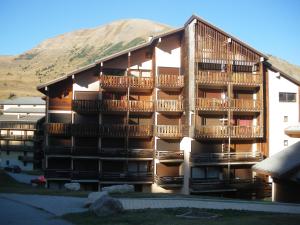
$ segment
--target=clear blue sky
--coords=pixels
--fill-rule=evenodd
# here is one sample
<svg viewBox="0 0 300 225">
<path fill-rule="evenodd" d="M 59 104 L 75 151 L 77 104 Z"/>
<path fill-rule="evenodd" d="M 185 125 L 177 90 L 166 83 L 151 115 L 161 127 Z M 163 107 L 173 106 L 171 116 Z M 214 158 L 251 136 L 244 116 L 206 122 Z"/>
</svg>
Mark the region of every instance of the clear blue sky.
<svg viewBox="0 0 300 225">
<path fill-rule="evenodd" d="M 0 54 L 4 55 L 21 53 L 35 46 L 44 39 L 77 29 L 95 27 L 109 22 L 115 20 L 126 18 L 143 18 L 148 19 L 178 27 L 182 26 L 191 15 L 195 14 L 210 22 L 229 33 L 239 38 L 253 47 L 260 51 L 278 56 L 300 66 L 300 0 L 180 0 L 152 0 L 148 1 L 138 0 L 45 0 L 0 0 Z"/>
</svg>

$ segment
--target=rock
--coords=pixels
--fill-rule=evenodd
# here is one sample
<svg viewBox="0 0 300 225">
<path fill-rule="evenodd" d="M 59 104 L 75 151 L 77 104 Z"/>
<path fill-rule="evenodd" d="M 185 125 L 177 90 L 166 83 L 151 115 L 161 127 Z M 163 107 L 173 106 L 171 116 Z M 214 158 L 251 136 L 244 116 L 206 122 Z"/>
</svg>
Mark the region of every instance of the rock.
<svg viewBox="0 0 300 225">
<path fill-rule="evenodd" d="M 90 205 L 89 210 L 94 213 L 98 216 L 100 217 L 105 216 L 114 215 L 123 212 L 124 210 L 122 203 L 118 200 L 111 197 L 107 195 L 104 195 L 98 199 L 93 203 Z"/>
<path fill-rule="evenodd" d="M 85 203 L 84 202 L 84 207 L 87 208 L 98 199 L 104 196 L 108 196 L 108 192 L 104 191 L 100 192 L 92 192 L 89 194 L 87 199 Z"/>
<path fill-rule="evenodd" d="M 134 186 L 132 185 L 125 184 L 123 185 L 115 185 L 104 187 L 103 186 L 102 190 L 107 192 L 110 193 L 127 193 L 134 192 Z"/>
<path fill-rule="evenodd" d="M 80 189 L 80 183 L 67 183 L 65 184 L 64 185 L 65 189 L 73 191 L 79 191 Z"/>
</svg>

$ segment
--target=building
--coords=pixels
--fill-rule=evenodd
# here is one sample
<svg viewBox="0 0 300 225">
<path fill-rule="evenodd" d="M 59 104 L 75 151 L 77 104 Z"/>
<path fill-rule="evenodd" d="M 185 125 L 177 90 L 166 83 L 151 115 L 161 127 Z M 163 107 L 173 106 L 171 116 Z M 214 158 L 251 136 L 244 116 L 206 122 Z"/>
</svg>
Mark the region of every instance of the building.
<svg viewBox="0 0 300 225">
<path fill-rule="evenodd" d="M 12 166 L 18 166 L 23 170 L 31 170 L 41 168 L 43 154 L 42 149 L 42 143 L 43 139 L 42 126 L 45 115 L 45 102 L 39 97 L 22 97 L 18 98 L 5 100 L 0 101 L 1 108 L 3 109 L 3 115 L 0 115 L 0 146 L 1 156 L 0 165 L 1 167 Z"/>
<path fill-rule="evenodd" d="M 46 95 L 47 109 L 46 107 L 45 173 L 49 187 L 60 187 L 66 182 L 80 182 L 84 188 L 97 189 L 107 185 L 126 183 L 134 184 L 136 191 L 155 192 L 174 192 L 187 194 L 194 193 L 207 193 L 243 197 L 262 196 L 260 191 L 265 188 L 264 177 L 257 177 L 252 171 L 250 167 L 268 155 L 266 116 L 266 93 L 267 89 L 265 60 L 266 56 L 246 44 L 196 16 L 192 16 L 183 27 L 152 38 L 149 42 L 103 59 L 67 75 L 38 87 L 39 91 Z"/>
<path fill-rule="evenodd" d="M 260 162 L 253 166 L 253 170 L 259 173 L 271 176 L 273 181 L 272 200 L 280 202 L 287 202 L 300 203 L 300 195 L 299 191 L 300 187 L 300 142 L 298 142 Z M 298 128 L 298 137 L 300 136 L 299 127 Z"/>
</svg>

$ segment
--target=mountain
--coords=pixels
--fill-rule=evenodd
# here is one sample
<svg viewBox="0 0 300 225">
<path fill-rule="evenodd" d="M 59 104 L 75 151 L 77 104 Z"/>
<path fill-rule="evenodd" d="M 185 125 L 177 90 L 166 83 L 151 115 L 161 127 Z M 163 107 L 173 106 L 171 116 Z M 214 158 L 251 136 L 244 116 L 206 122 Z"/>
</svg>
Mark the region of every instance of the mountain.
<svg viewBox="0 0 300 225">
<path fill-rule="evenodd" d="M 157 35 L 173 28 L 166 25 L 147 20 L 139 19 L 128 19 L 117 21 L 101 26 L 95 28 L 78 30 L 60 35 L 46 40 L 41 43 L 37 46 L 19 55 L 11 56 L 0 56 L 0 98 L 6 98 L 16 96 L 35 96 L 40 94 L 36 89 L 37 85 L 43 83 L 61 76 L 76 69 L 89 64 L 101 58 L 137 45 L 146 42 L 149 36 Z"/>
</svg>

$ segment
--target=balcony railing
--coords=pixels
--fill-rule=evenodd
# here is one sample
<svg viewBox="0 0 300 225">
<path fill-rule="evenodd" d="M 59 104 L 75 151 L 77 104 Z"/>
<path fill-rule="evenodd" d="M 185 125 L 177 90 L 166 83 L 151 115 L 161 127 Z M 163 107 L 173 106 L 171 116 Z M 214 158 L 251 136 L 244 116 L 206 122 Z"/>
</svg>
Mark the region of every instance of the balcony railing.
<svg viewBox="0 0 300 225">
<path fill-rule="evenodd" d="M 160 137 L 161 138 L 171 138 L 169 139 L 176 138 L 182 138 L 183 136 L 183 131 L 182 126 L 178 125 L 157 125 L 156 128 L 156 136 Z"/>
<path fill-rule="evenodd" d="M 128 125 L 128 136 L 131 137 L 148 137 L 153 136 L 153 126 L 151 125 Z"/>
<path fill-rule="evenodd" d="M 156 103 L 156 110 L 159 112 L 182 112 L 184 111 L 183 102 L 184 101 L 178 100 L 157 100 Z"/>
<path fill-rule="evenodd" d="M 208 71 L 206 72 L 199 72 L 196 76 L 196 82 L 200 84 L 211 85 L 225 85 L 229 82 L 230 78 L 230 77 L 228 73 L 220 72 L 214 72 Z"/>
<path fill-rule="evenodd" d="M 120 182 L 148 182 L 153 182 L 153 173 L 151 172 L 109 172 L 102 172 L 100 175 L 100 181 Z"/>
<path fill-rule="evenodd" d="M 46 124 L 45 125 L 45 130 L 46 134 L 58 136 L 67 136 L 71 135 L 71 124 L 63 123 L 48 123 Z"/>
<path fill-rule="evenodd" d="M 184 86 L 184 76 L 180 75 L 163 74 L 159 74 L 157 78 L 157 87 L 162 89 L 165 88 L 169 89 L 172 88 L 183 88 Z"/>
<path fill-rule="evenodd" d="M 72 172 L 70 171 L 72 170 L 62 169 L 47 169 L 43 172 L 45 172 L 45 177 L 48 179 L 71 179 Z"/>
<path fill-rule="evenodd" d="M 72 177 L 71 175 L 72 180 L 98 180 L 99 178 L 99 172 L 97 171 L 86 171 L 78 170 L 80 171 L 76 170 L 78 171 L 74 170 L 76 171 L 72 171 Z"/>
<path fill-rule="evenodd" d="M 103 112 L 126 112 L 128 109 L 128 101 L 126 100 L 102 100 L 100 107 L 100 110 Z"/>
<path fill-rule="evenodd" d="M 47 146 L 46 148 L 45 146 L 45 151 L 47 155 L 70 155 L 72 150 L 72 147 L 70 146 Z"/>
<path fill-rule="evenodd" d="M 72 148 L 74 149 L 73 150 L 72 155 L 75 156 L 97 156 L 98 154 L 98 148 L 97 146 L 93 147 L 88 147 L 76 146 Z"/>
<path fill-rule="evenodd" d="M 100 128 L 100 135 L 103 137 L 125 137 L 127 134 L 127 130 L 126 125 L 120 124 L 121 125 L 116 124 L 114 125 L 102 125 Z"/>
<path fill-rule="evenodd" d="M 156 151 L 156 158 L 160 160 L 161 161 L 175 161 L 173 160 L 179 161 L 183 161 L 184 159 L 184 152 L 182 151 L 175 151 L 171 150 L 169 151 Z"/>
<path fill-rule="evenodd" d="M 99 101 L 97 100 L 73 100 L 72 103 L 72 110 L 76 111 L 76 112 L 93 113 L 97 113 L 99 110 Z"/>
<path fill-rule="evenodd" d="M 12 130 L 10 129 L 15 130 L 13 129 L 20 130 L 35 130 L 36 128 L 36 123 L 21 122 L 19 121 L 17 122 L 1 122 L 0 125 L 0 129 L 7 129 Z"/>
<path fill-rule="evenodd" d="M 195 138 L 229 138 L 229 136 L 233 138 L 262 138 L 263 136 L 263 127 L 259 126 L 199 126 L 195 128 Z"/>
<path fill-rule="evenodd" d="M 60 99 L 50 98 L 49 101 L 49 110 L 70 110 L 71 108 L 71 98 L 66 98 Z"/>
<path fill-rule="evenodd" d="M 261 74 L 243 73 L 233 73 L 232 76 L 231 80 L 233 84 L 237 85 L 250 86 L 257 86 L 261 84 L 262 84 L 262 76 Z"/>
<path fill-rule="evenodd" d="M 191 192 L 216 192 L 218 191 L 223 192 L 226 190 L 236 191 L 239 189 L 257 190 L 259 188 L 263 190 L 265 188 L 266 182 L 265 182 L 261 179 L 257 178 L 251 179 L 229 179 L 231 180 L 207 179 L 191 178 L 190 181 L 190 186 Z"/>
<path fill-rule="evenodd" d="M 196 101 L 196 110 L 209 111 L 223 111 L 228 110 L 229 105 L 227 100 L 226 99 L 208 98 L 197 98 Z"/>
<path fill-rule="evenodd" d="M 183 184 L 184 177 L 182 176 L 160 176 L 156 175 L 155 178 L 155 183 L 157 183 L 157 185 L 164 187 L 181 187 Z"/>
<path fill-rule="evenodd" d="M 71 127 L 71 133 L 73 136 L 88 137 L 94 137 L 99 136 L 99 125 L 97 124 L 72 124 Z"/>
<path fill-rule="evenodd" d="M 132 101 L 132 99 L 129 103 L 129 110 L 132 112 L 152 112 L 154 111 L 154 107 L 152 106 L 154 106 L 152 101 Z"/>
<path fill-rule="evenodd" d="M 116 76 L 102 75 L 104 76 L 100 76 L 100 86 L 103 88 L 128 88 L 129 84 L 129 81 L 127 76 Z"/>
<path fill-rule="evenodd" d="M 261 102 L 257 100 L 245 99 L 232 99 L 231 102 L 231 108 L 235 111 L 258 111 L 262 110 L 262 106 Z"/>
<path fill-rule="evenodd" d="M 129 151 L 123 150 L 111 150 L 107 151 L 107 150 L 99 152 L 100 156 L 100 157 L 107 158 L 151 158 L 152 160 L 153 156 L 153 150 L 151 149 L 143 149 L 139 150 L 127 150 Z"/>
<path fill-rule="evenodd" d="M 130 87 L 136 89 L 152 89 L 153 87 L 153 78 L 151 77 L 144 77 L 124 76 L 107 76 L 105 75 L 100 77 L 100 84 L 102 88 L 109 88 L 122 89 Z"/>
<path fill-rule="evenodd" d="M 0 134 L 0 139 L 13 140 L 27 140 L 31 141 L 36 140 L 36 137 L 34 135 L 30 135 L 24 134 L 20 135 L 8 134 L 10 133 L 5 134 L 1 133 L 3 134 Z"/>
<path fill-rule="evenodd" d="M 191 162 L 196 163 L 219 163 L 238 162 L 257 162 L 262 161 L 263 157 L 262 153 L 258 152 L 253 153 L 251 152 L 233 152 L 231 153 L 207 153 L 195 154 L 191 154 Z"/>
</svg>

